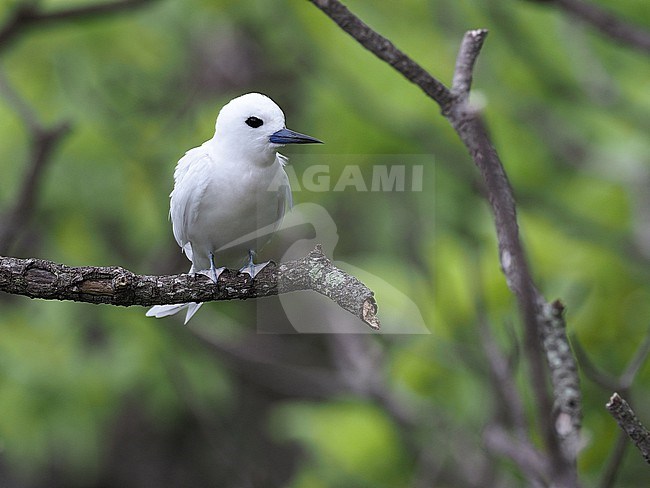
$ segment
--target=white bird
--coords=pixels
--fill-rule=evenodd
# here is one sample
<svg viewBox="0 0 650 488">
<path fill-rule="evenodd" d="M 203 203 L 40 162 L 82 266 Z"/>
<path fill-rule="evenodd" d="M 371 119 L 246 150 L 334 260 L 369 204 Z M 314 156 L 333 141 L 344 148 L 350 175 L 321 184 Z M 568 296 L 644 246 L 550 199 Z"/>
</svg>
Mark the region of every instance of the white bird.
<svg viewBox="0 0 650 488">
<path fill-rule="evenodd" d="M 206 273 L 216 283 L 224 267 L 217 268 L 215 262 L 222 266 L 239 266 L 248 256 L 248 264 L 241 269 L 253 278 L 268 262 L 257 265 L 253 264 L 253 256 L 270 238 L 282 221 L 286 208 L 292 205 L 291 191 L 288 178 L 283 168 L 288 159 L 276 151 L 279 147 L 288 144 L 321 143 L 318 139 L 286 129 L 284 112 L 269 97 L 258 93 L 249 93 L 233 99 L 221 109 L 216 121 L 214 136 L 199 147 L 191 149 L 179 160 L 174 173 L 174 188 L 170 195 L 170 214 L 175 240 L 192 263 L 189 273 Z M 159 318 L 174 314 L 187 307 L 186 324 L 199 308 L 201 302 L 170 305 L 157 305 L 148 310 L 146 315 Z"/>
</svg>

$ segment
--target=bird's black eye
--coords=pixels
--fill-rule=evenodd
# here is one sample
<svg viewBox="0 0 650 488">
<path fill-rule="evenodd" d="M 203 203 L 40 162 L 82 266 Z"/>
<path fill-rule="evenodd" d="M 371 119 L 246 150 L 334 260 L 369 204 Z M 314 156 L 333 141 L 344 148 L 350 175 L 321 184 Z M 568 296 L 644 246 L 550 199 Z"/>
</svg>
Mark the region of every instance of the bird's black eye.
<svg viewBox="0 0 650 488">
<path fill-rule="evenodd" d="M 257 128 L 263 125 L 263 121 L 259 118 L 254 116 L 250 116 L 245 122 L 247 125 L 253 128 Z"/>
</svg>

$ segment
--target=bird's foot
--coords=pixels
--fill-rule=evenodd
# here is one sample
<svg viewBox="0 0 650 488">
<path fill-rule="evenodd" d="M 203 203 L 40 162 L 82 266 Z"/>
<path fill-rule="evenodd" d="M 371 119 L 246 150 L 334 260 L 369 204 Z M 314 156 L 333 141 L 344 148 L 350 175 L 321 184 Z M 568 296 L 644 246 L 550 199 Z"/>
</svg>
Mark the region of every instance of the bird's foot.
<svg viewBox="0 0 650 488">
<path fill-rule="evenodd" d="M 240 272 L 248 274 L 251 278 L 255 278 L 258 273 L 271 262 L 269 261 L 255 265 L 253 261 L 255 254 L 254 250 L 249 250 L 248 253 L 249 259 L 248 264 L 240 269 Z"/>
<path fill-rule="evenodd" d="M 209 278 L 216 284 L 220 276 L 225 270 L 227 268 L 223 267 L 217 268 L 211 267 L 210 269 L 200 270 L 196 272 Z"/>
<path fill-rule="evenodd" d="M 212 279 L 212 280 L 216 284 L 220 276 L 226 268 L 224 267 L 216 268 L 214 259 L 214 255 L 211 251 L 209 254 L 210 269 L 205 272 L 201 271 L 198 272 L 207 276 Z M 206 274 L 207 271 L 210 274 Z"/>
<path fill-rule="evenodd" d="M 240 269 L 240 272 L 248 274 L 251 278 L 255 278 L 258 273 L 268 265 L 270 264 L 270 261 L 268 261 L 259 264 L 255 264 L 251 262 L 245 266 Z"/>
</svg>

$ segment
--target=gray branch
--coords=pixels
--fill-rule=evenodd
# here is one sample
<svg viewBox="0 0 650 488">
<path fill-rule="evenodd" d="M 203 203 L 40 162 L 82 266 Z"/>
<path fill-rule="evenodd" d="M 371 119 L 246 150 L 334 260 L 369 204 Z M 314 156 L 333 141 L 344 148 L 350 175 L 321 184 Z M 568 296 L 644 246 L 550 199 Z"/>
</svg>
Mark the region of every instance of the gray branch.
<svg viewBox="0 0 650 488">
<path fill-rule="evenodd" d="M 4 211 L 0 218 L 0 255 L 7 254 L 36 207 L 40 186 L 45 174 L 45 169 L 51 161 L 54 153 L 70 130 L 70 123 L 60 122 L 51 126 L 47 126 L 41 122 L 34 111 L 11 86 L 8 80 L 0 72 L 0 91 L 21 117 L 27 129 L 30 142 L 30 157 L 14 204 Z M 10 13 L 4 25 L 0 26 L 0 54 L 24 33 L 35 26 L 56 25 L 70 21 L 122 13 L 131 9 L 143 6 L 156 0 L 112 0 L 108 1 L 52 10 L 42 9 L 35 1 L 26 1 L 16 6 Z"/>
<path fill-rule="evenodd" d="M 561 444 L 565 457 L 571 459 L 576 459 L 580 447 L 581 401 L 579 378 L 576 362 L 569 344 L 566 338 L 566 326 L 564 318 L 564 306 L 559 300 L 550 304 L 546 303 L 540 303 L 541 315 L 539 319 L 542 326 L 541 335 L 550 371 L 555 400 L 554 407 L 555 430 L 562 440 Z"/>
<path fill-rule="evenodd" d="M 52 160 L 53 155 L 65 137 L 70 131 L 70 124 L 66 122 L 61 122 L 55 125 L 47 126 L 41 122 L 33 109 L 17 92 L 12 86 L 1 70 L 0 72 L 0 93 L 14 109 L 21 118 L 28 133 L 30 144 L 28 161 L 25 167 L 24 175 L 14 202 L 5 211 L 0 214 L 0 255 L 9 253 L 13 243 L 19 238 L 20 232 L 29 221 L 36 207 L 38 198 L 40 194 L 40 187 L 46 173 L 46 168 Z"/>
<path fill-rule="evenodd" d="M 313 290 L 327 297 L 374 329 L 380 329 L 374 293 L 357 279 L 334 266 L 323 253 L 320 245 L 303 258 L 279 264 L 272 263 L 262 270 L 252 282 L 249 275 L 230 270 L 223 273 L 217 284 L 201 274 L 186 274 L 162 276 L 138 275 L 121 267 L 72 267 L 40 259 L 21 259 L 9 257 L 0 257 L 0 292 L 52 300 L 63 300 L 124 306 L 148 306 L 164 304 L 258 298 L 303 290 Z"/>
<path fill-rule="evenodd" d="M 607 10 L 595 4 L 582 0 L 532 0 L 541 3 L 547 3 L 556 5 L 582 21 L 592 26 L 603 34 L 620 43 L 650 55 L 650 30 L 635 25 L 630 22 L 626 22 Z"/>
<path fill-rule="evenodd" d="M 463 102 L 468 98 L 472 81 L 474 66 L 488 32 L 484 29 L 478 29 L 476 30 L 468 31 L 465 35 L 462 42 L 457 56 L 456 65 L 453 78 L 451 91 L 458 103 Z"/>
<path fill-rule="evenodd" d="M 547 334 L 546 303 L 534 285 L 519 234 L 514 196 L 501 161 L 490 139 L 479 111 L 468 104 L 467 99 L 471 83 L 473 67 L 487 33 L 484 29 L 466 32 L 458 57 L 451 90 L 393 45 L 390 41 L 371 29 L 337 0 L 309 0 L 363 46 L 418 86 L 431 98 L 438 103 L 443 113 L 464 143 L 483 177 L 494 216 L 499 248 L 499 259 L 509 287 L 517 298 L 525 329 L 525 348 L 531 367 L 531 384 L 536 397 L 537 416 L 545 441 L 553 480 L 559 486 L 576 486 L 576 451 L 571 446 L 564 445 L 566 440 L 577 438 L 581 420 L 581 411 L 579 390 L 571 397 L 572 407 L 562 410 L 574 416 L 561 424 L 562 432 L 557 431 L 558 424 L 552 420 L 553 403 L 547 389 L 545 363 L 553 370 L 562 370 L 568 375 L 573 375 L 570 384 L 578 385 L 577 369 L 572 354 L 552 355 L 549 351 L 570 351 L 569 343 L 563 327 L 556 327 L 553 334 Z M 555 398 L 556 407 L 564 404 L 569 399 Z M 565 364 L 559 365 L 548 363 L 552 356 Z M 565 427 L 575 429 L 573 433 L 565 432 Z M 553 388 L 556 395 L 561 386 Z"/>
<path fill-rule="evenodd" d="M 650 331 L 649 331 L 626 367 L 621 375 L 616 377 L 596 367 L 582 347 L 576 337 L 571 338 L 581 368 L 584 372 L 585 376 L 602 388 L 612 391 L 617 391 L 625 397 L 629 398 L 634 381 L 638 372 L 650 353 Z M 625 432 L 621 431 L 619 436 L 611 450 L 607 463 L 603 470 L 599 487 L 604 488 L 614 486 L 617 474 L 622 465 L 625 451 L 628 444 Z"/>
<path fill-rule="evenodd" d="M 548 485 L 548 474 L 551 469 L 545 456 L 541 453 L 529 442 L 525 439 L 513 437 L 507 431 L 496 425 L 489 425 L 483 433 L 483 438 L 487 448 L 492 451 L 508 457 L 513 461 L 526 476 L 532 487 L 537 485 L 544 486 Z"/>
<path fill-rule="evenodd" d="M 634 412 L 630 406 L 618 393 L 614 393 L 605 407 L 615 419 L 621 428 L 629 437 L 640 451 L 647 463 L 650 463 L 650 433 L 641 423 L 637 418 Z"/>
<path fill-rule="evenodd" d="M 20 4 L 13 10 L 4 26 L 0 27 L 0 51 L 4 50 L 25 31 L 36 26 L 104 16 L 111 14 L 117 14 L 152 3 L 157 0 L 111 0 L 104 2 L 94 3 L 55 10 L 45 10 L 39 8 L 36 2 L 30 1 Z"/>
<path fill-rule="evenodd" d="M 452 95 L 444 84 L 432 76 L 417 63 L 397 48 L 392 42 L 373 30 L 337 0 L 309 0 L 316 6 L 329 16 L 343 30 L 349 34 L 364 47 L 394 68 L 419 87 L 430 97 L 438 103 L 444 110 L 452 101 Z"/>
</svg>

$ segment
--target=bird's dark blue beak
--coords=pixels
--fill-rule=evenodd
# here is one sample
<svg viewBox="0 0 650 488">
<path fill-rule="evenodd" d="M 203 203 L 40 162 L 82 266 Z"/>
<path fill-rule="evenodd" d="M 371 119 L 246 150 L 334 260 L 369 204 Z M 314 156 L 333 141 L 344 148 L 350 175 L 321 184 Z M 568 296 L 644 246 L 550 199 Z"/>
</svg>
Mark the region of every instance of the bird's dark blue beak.
<svg viewBox="0 0 650 488">
<path fill-rule="evenodd" d="M 297 144 L 318 143 L 322 143 L 322 141 L 307 135 L 296 132 L 286 128 L 284 128 L 272 134 L 269 139 L 271 143 L 284 145 L 289 144 Z"/>
</svg>

